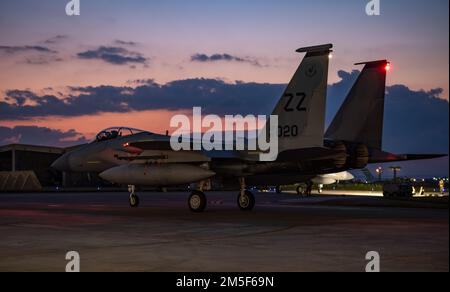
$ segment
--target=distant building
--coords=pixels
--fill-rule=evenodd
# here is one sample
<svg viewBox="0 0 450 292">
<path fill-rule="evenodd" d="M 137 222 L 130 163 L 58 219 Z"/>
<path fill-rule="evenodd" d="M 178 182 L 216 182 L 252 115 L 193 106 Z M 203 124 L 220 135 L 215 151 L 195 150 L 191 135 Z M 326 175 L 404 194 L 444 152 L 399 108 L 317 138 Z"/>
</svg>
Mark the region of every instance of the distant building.
<svg viewBox="0 0 450 292">
<path fill-rule="evenodd" d="M 45 189 L 53 189 L 58 187 L 73 188 L 96 188 L 102 186 L 109 185 L 99 178 L 97 174 L 79 173 L 62 173 L 50 167 L 53 162 L 64 153 L 71 150 L 74 147 L 65 148 L 17 144 L 0 146 L 0 191 L 35 191 Z"/>
</svg>

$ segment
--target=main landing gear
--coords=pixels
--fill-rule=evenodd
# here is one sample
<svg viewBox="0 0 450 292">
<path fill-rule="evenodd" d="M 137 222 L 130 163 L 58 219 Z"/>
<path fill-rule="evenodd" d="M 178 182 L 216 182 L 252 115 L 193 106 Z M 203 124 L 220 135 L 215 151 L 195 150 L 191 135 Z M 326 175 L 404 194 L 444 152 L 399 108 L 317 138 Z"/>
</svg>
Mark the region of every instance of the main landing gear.
<svg viewBox="0 0 450 292">
<path fill-rule="evenodd" d="M 207 199 L 203 191 L 204 188 L 207 183 L 206 181 L 201 181 L 198 186 L 198 190 L 194 190 L 191 194 L 188 199 L 188 206 L 191 211 L 195 213 L 199 213 L 203 212 L 206 208 L 207 204 Z"/>
<path fill-rule="evenodd" d="M 136 208 L 139 206 L 140 200 L 138 196 L 138 195 L 135 194 L 135 186 L 133 185 L 129 185 L 128 188 L 129 193 L 130 191 L 129 202 L 131 207 Z"/>
<path fill-rule="evenodd" d="M 308 182 L 305 184 L 300 184 L 296 189 L 297 195 L 304 196 L 311 196 L 311 195 L 313 184 L 312 182 Z"/>
<path fill-rule="evenodd" d="M 206 210 L 207 204 L 207 199 L 203 191 L 203 189 L 206 183 L 200 181 L 198 190 L 193 190 L 188 199 L 188 206 L 191 211 L 195 213 L 200 213 Z M 245 179 L 240 177 L 239 181 L 240 185 L 240 191 L 237 197 L 237 204 L 240 210 L 245 211 L 250 211 L 254 209 L 255 205 L 255 198 L 252 192 L 246 189 Z M 136 208 L 139 206 L 140 202 L 139 196 L 135 192 L 135 185 L 129 185 L 128 190 L 130 194 L 129 198 L 129 202 L 131 207 Z"/>
<path fill-rule="evenodd" d="M 193 191 L 189 197 L 188 201 L 188 205 L 190 210 L 195 213 L 199 213 L 204 211 L 206 208 L 207 204 L 207 200 L 205 195 L 202 191 L 196 190 L 194 191 Z"/>
<path fill-rule="evenodd" d="M 206 182 L 200 182 L 199 185 L 198 190 L 192 191 L 188 199 L 188 206 L 191 211 L 195 213 L 199 213 L 204 212 L 207 206 L 207 199 L 203 191 L 203 188 Z M 255 198 L 252 192 L 246 190 L 246 187 L 244 178 L 239 178 L 240 187 L 240 191 L 237 197 L 237 204 L 240 210 L 245 211 L 250 211 L 254 209 L 255 203 Z"/>
</svg>

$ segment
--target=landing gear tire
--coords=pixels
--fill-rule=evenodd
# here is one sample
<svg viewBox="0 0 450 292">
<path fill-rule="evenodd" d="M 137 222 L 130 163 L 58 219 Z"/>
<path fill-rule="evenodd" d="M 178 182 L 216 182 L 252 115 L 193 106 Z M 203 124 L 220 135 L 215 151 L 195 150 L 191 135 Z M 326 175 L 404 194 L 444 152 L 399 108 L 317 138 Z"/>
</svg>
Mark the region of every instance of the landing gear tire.
<svg viewBox="0 0 450 292">
<path fill-rule="evenodd" d="M 238 197 L 237 198 L 237 203 L 241 211 L 252 211 L 255 205 L 255 198 L 252 192 L 246 190 L 242 193 L 239 193 Z"/>
<path fill-rule="evenodd" d="M 300 184 L 298 187 L 297 185 L 296 191 L 297 195 L 302 196 L 304 195 L 305 190 Z"/>
<path fill-rule="evenodd" d="M 193 191 L 189 197 L 188 201 L 188 205 L 190 210 L 195 213 L 199 213 L 203 212 L 206 208 L 207 204 L 207 200 L 205 195 L 203 192 L 199 191 Z"/>
<path fill-rule="evenodd" d="M 128 190 L 130 194 L 129 198 L 129 202 L 131 207 L 136 208 L 138 207 L 140 202 L 139 198 L 135 193 L 135 189 L 136 189 L 135 185 L 129 185 L 128 188 Z"/>
<path fill-rule="evenodd" d="M 140 201 L 139 197 L 135 194 L 131 194 L 129 198 L 129 202 L 131 207 L 136 208 L 139 206 Z"/>
<path fill-rule="evenodd" d="M 318 189 L 318 193 L 321 194 L 323 193 L 323 185 L 321 184 L 319 184 Z"/>
</svg>

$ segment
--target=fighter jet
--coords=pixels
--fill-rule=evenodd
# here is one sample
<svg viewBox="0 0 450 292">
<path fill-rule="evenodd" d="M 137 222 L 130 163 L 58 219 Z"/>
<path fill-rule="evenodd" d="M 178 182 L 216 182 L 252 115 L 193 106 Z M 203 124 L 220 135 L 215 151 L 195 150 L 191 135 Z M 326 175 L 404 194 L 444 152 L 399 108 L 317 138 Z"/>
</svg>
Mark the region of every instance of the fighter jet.
<svg viewBox="0 0 450 292">
<path fill-rule="evenodd" d="M 255 154 L 248 151 L 224 151 L 223 153 L 203 151 L 173 151 L 170 144 L 170 137 L 123 127 L 111 128 L 100 132 L 92 143 L 65 154 L 53 163 L 53 168 L 63 171 L 98 172 L 103 179 L 116 184 L 129 185 L 131 207 L 139 206 L 139 198 L 135 192 L 135 186 L 164 186 L 179 185 L 198 182 L 198 189 L 192 192 L 188 200 L 188 207 L 195 212 L 201 212 L 205 209 L 207 201 L 203 189 L 208 180 L 215 176 L 234 177 L 239 184 L 238 205 L 241 210 L 252 210 L 255 204 L 255 197 L 246 187 L 246 177 L 257 174 L 304 172 L 308 174 L 317 174 L 319 170 L 340 168 L 345 161 L 346 152 L 324 147 L 325 106 L 328 74 L 329 56 L 332 51 L 332 44 L 299 48 L 297 52 L 306 54 L 274 109 L 272 116 L 277 116 L 279 124 L 278 146 L 279 152 L 276 161 L 268 162 L 255 160 Z"/>
<path fill-rule="evenodd" d="M 139 204 L 139 198 L 135 192 L 135 186 L 167 186 L 197 183 L 197 189 L 192 192 L 188 200 L 188 206 L 194 212 L 202 212 L 206 208 L 207 200 L 203 191 L 209 180 L 214 177 L 229 178 L 237 182 L 240 190 L 237 197 L 237 203 L 240 209 L 246 211 L 253 210 L 255 203 L 254 195 L 247 189 L 247 185 L 279 185 L 324 179 L 347 170 L 362 168 L 371 162 L 388 161 L 394 159 L 425 158 L 421 156 L 398 156 L 381 151 L 382 118 L 384 107 L 384 93 L 387 61 L 368 62 L 327 132 L 326 139 L 324 134 L 325 122 L 325 109 L 329 56 L 333 45 L 328 45 L 300 48 L 297 52 L 306 54 L 272 113 L 279 119 L 279 153 L 275 162 L 258 161 L 249 151 L 175 151 L 171 148 L 169 136 L 156 134 L 123 127 L 108 129 L 99 133 L 95 141 L 62 156 L 53 164 L 54 168 L 65 171 L 98 172 L 103 179 L 116 184 L 129 185 L 130 205 L 136 208 Z"/>
</svg>

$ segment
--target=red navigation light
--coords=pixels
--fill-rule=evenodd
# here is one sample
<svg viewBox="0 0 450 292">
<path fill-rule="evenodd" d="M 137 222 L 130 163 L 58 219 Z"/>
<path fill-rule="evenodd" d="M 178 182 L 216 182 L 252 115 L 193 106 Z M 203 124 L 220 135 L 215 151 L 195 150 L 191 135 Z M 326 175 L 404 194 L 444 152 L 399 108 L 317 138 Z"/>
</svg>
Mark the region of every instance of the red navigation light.
<svg viewBox="0 0 450 292">
<path fill-rule="evenodd" d="M 385 68 L 386 71 L 390 71 L 391 69 L 391 63 L 387 62 L 389 63 L 386 63 Z"/>
</svg>

